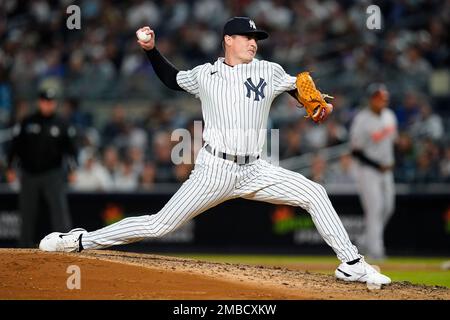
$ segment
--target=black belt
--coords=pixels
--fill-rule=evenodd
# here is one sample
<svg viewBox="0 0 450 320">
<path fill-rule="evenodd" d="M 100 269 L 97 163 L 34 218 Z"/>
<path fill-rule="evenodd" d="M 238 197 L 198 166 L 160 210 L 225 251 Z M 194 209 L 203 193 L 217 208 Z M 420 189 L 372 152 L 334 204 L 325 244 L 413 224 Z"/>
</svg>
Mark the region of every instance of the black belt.
<svg viewBox="0 0 450 320">
<path fill-rule="evenodd" d="M 232 155 L 216 150 L 214 150 L 209 144 L 205 144 L 205 149 L 211 154 L 220 158 L 227 160 L 232 161 L 239 164 L 247 164 L 252 162 L 255 161 L 260 158 L 260 156 L 240 155 Z"/>
</svg>

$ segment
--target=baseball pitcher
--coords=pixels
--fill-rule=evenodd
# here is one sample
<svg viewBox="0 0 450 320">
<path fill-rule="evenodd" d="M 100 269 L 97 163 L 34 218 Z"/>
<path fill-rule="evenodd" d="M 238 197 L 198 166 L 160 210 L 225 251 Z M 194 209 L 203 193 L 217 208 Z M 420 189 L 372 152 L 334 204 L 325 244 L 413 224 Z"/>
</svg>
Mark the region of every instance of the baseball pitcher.
<svg viewBox="0 0 450 320">
<path fill-rule="evenodd" d="M 350 240 L 323 187 L 299 174 L 271 164 L 260 158 L 264 142 L 269 110 L 273 100 L 283 92 L 288 92 L 302 104 L 313 121 L 322 123 L 332 110 L 332 105 L 324 101 L 325 96 L 317 90 L 311 77 L 306 71 L 295 77 L 287 74 L 278 63 L 255 59 L 259 41 L 268 38 L 267 32 L 258 29 L 253 21 L 246 17 L 233 17 L 223 27 L 222 42 L 225 54 L 213 63 L 206 63 L 186 71 L 178 71 L 155 47 L 155 32 L 148 27 L 141 28 L 136 32 L 149 35 L 138 40 L 139 45 L 143 48 L 158 77 L 169 88 L 189 93 L 200 99 L 205 126 L 203 137 L 205 142 L 196 159 L 195 166 L 188 179 L 157 214 L 128 218 L 96 231 L 88 232 L 83 229 L 74 229 L 67 233 L 52 233 L 41 240 L 40 249 L 47 251 L 77 251 L 102 248 L 134 242 L 149 237 L 160 237 L 176 229 L 199 214 L 227 200 L 240 197 L 250 200 L 303 207 L 309 212 L 320 234 L 342 262 L 335 272 L 336 277 L 348 281 L 356 281 L 388 284 L 391 280 L 366 263 Z"/>
</svg>

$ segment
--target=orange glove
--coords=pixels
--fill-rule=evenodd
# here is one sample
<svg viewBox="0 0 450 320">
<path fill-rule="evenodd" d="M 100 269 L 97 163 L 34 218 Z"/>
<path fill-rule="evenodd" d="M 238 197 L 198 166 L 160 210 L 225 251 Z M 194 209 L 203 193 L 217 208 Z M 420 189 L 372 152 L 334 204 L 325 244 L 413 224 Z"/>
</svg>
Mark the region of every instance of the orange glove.
<svg viewBox="0 0 450 320">
<path fill-rule="evenodd" d="M 325 101 L 325 98 L 334 98 L 326 94 L 322 94 L 319 90 L 317 90 L 314 82 L 308 71 L 297 74 L 296 87 L 297 85 L 297 99 L 302 105 L 305 109 L 307 113 L 306 118 L 311 118 L 314 122 L 319 123 L 323 122 L 333 110 L 333 106 Z"/>
</svg>

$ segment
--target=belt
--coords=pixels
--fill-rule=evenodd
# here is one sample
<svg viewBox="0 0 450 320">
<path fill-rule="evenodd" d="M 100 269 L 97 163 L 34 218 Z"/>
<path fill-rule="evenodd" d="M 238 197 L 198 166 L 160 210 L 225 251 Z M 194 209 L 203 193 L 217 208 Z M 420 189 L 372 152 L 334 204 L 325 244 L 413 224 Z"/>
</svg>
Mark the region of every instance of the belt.
<svg viewBox="0 0 450 320">
<path fill-rule="evenodd" d="M 206 144 L 205 147 L 206 151 L 213 155 L 226 160 L 232 161 L 239 164 L 248 164 L 260 158 L 260 156 L 240 155 L 233 155 L 229 154 L 216 150 L 215 150 L 208 144 Z"/>
</svg>

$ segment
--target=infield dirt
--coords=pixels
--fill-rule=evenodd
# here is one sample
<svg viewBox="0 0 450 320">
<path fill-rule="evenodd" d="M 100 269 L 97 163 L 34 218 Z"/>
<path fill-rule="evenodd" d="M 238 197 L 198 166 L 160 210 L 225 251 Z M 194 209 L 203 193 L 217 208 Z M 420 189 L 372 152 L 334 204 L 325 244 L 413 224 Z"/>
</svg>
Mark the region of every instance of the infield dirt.
<svg viewBox="0 0 450 320">
<path fill-rule="evenodd" d="M 361 299 L 365 300 L 396 299 L 413 299 L 450 300 L 450 289 L 443 287 L 436 287 L 415 285 L 405 282 L 395 282 L 378 290 L 369 291 L 364 283 L 348 283 L 336 280 L 333 276 L 281 267 L 208 262 L 191 259 L 170 257 L 157 255 L 129 253 L 118 251 L 88 251 L 80 253 L 48 253 L 30 249 L 0 249 L 0 299 L 152 299 L 173 300 L 236 299 L 253 300 L 268 299 L 272 300 L 289 299 Z M 72 275 L 67 272 L 67 268 L 72 265 L 80 267 L 81 281 L 81 289 L 67 289 L 67 279 Z"/>
</svg>

